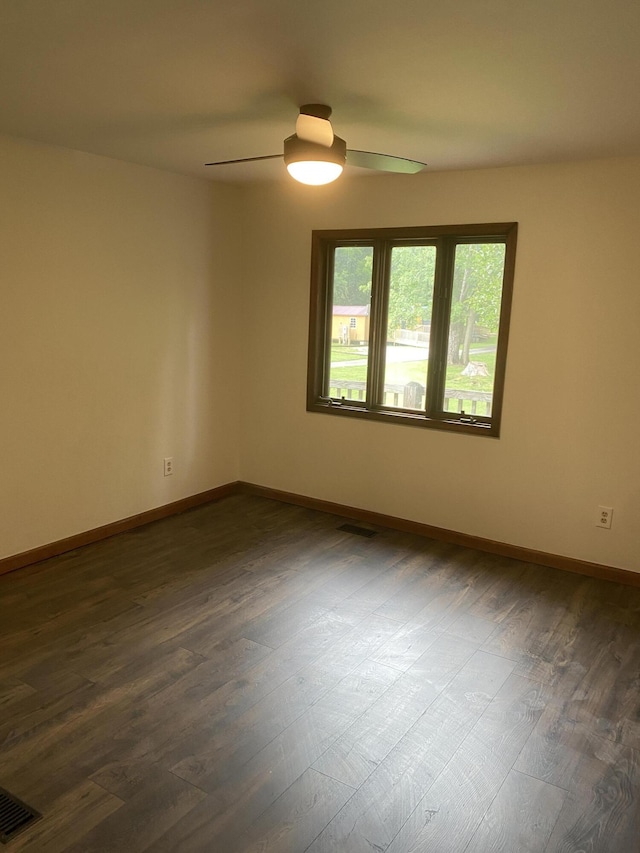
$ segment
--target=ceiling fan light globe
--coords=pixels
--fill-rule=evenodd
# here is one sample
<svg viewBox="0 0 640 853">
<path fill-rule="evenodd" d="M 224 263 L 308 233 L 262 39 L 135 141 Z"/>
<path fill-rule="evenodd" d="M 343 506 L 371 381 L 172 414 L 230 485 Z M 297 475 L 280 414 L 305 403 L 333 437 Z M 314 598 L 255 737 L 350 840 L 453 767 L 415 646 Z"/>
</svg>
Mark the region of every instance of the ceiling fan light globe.
<svg viewBox="0 0 640 853">
<path fill-rule="evenodd" d="M 342 174 L 343 168 L 340 164 L 332 162 L 313 160 L 308 161 L 298 161 L 287 164 L 287 169 L 290 175 L 299 182 L 304 184 L 316 186 L 330 183 L 335 180 Z"/>
<path fill-rule="evenodd" d="M 346 159 L 346 142 L 339 137 L 334 136 L 333 144 L 329 147 L 301 139 L 295 134 L 284 140 L 284 162 L 291 176 L 298 181 L 310 185 L 320 185 L 330 183 L 339 177 L 343 170 Z"/>
</svg>

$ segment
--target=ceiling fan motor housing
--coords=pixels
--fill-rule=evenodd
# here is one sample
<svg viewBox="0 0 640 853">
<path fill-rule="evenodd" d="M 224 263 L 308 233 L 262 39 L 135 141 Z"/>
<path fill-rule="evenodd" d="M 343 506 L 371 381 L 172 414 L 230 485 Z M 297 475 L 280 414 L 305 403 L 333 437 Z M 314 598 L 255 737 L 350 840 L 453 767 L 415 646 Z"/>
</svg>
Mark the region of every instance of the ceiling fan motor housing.
<svg viewBox="0 0 640 853">
<path fill-rule="evenodd" d="M 284 140 L 284 161 L 286 165 L 297 162 L 308 161 L 319 161 L 332 162 L 344 167 L 346 160 L 346 141 L 334 134 L 333 143 L 330 147 L 300 139 L 297 135 L 293 134 Z"/>
<path fill-rule="evenodd" d="M 305 104 L 300 107 L 300 114 L 313 116 L 325 120 L 329 120 L 332 113 L 332 108 L 323 104 Z"/>
</svg>

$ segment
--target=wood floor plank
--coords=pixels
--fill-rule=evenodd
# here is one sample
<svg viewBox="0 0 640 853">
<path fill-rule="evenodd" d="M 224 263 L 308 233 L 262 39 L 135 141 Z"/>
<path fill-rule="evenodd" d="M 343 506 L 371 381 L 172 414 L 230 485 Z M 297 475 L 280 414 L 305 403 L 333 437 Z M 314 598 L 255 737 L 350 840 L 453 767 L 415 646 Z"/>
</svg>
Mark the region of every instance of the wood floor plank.
<svg viewBox="0 0 640 853">
<path fill-rule="evenodd" d="M 226 775 L 244 764 L 314 704 L 337 683 L 337 677 L 330 671 L 311 665 L 297 673 L 232 722 L 216 730 L 204 745 L 200 739 L 196 755 L 190 754 L 187 759 L 172 766 L 172 772 L 210 791 L 212 779 L 218 780 L 222 770 Z M 194 753 L 192 745 L 188 741 L 177 746 L 177 751 Z"/>
<path fill-rule="evenodd" d="M 433 542 L 426 549 L 423 543 L 405 558 L 413 561 L 416 567 L 415 575 L 410 582 L 397 591 L 378 607 L 377 613 L 402 622 L 408 621 L 425 606 L 431 590 L 442 584 L 443 580 L 450 574 L 452 565 L 455 560 L 456 547 L 444 542 Z"/>
<path fill-rule="evenodd" d="M 353 672 L 341 679 L 329 670 L 318 668 L 310 668 L 315 677 L 309 680 L 309 688 L 304 690 L 305 670 L 298 673 L 278 690 L 273 692 L 230 726 L 224 727 L 194 754 L 171 768 L 174 773 L 209 791 L 245 776 L 254 765 L 243 766 L 314 706 L 320 710 L 328 702 L 334 706 L 348 699 L 349 705 L 358 707 L 367 706 L 384 692 L 398 677 L 398 673 L 374 662 L 365 662 Z M 354 703 L 353 694 L 357 691 L 359 703 Z M 191 745 L 179 745 L 181 752 Z M 319 713 L 312 717 L 317 721 Z"/>
<path fill-rule="evenodd" d="M 11 852 L 16 853 L 64 853 L 73 844 L 81 841 L 108 817 L 122 807 L 123 801 L 89 780 L 84 780 L 76 787 L 56 798 L 43 818 L 14 839 L 11 843 Z"/>
<path fill-rule="evenodd" d="M 380 662 L 403 671 L 408 669 L 434 644 L 440 633 L 431 627 L 409 622 L 401 625 L 398 629 L 375 653 L 374 658 Z"/>
<path fill-rule="evenodd" d="M 283 608 L 272 608 L 267 611 L 259 618 L 252 621 L 244 630 L 244 636 L 256 642 L 274 649 L 279 647 L 294 635 L 311 623 L 328 615 L 329 609 L 323 606 L 306 603 L 300 604 L 296 602 Z"/>
<path fill-rule="evenodd" d="M 335 687 L 244 765 L 219 768 L 218 773 L 203 781 L 211 790 L 211 797 L 197 807 L 158 842 L 158 850 L 189 850 L 206 849 L 207 840 L 213 837 L 222 850 L 236 838 L 239 824 L 244 826 L 260 817 L 310 766 L 319 755 L 392 684 L 399 674 L 389 668 L 367 663 L 346 675 Z M 197 774 L 199 767 L 186 765 L 182 768 Z"/>
<path fill-rule="evenodd" d="M 42 660 L 46 656 L 53 661 L 51 650 L 66 649 L 70 635 L 78 635 L 87 629 L 88 625 L 92 626 L 118 617 L 131 611 L 135 605 L 127 599 L 120 598 L 118 593 L 100 595 L 89 603 L 82 603 L 75 615 L 67 615 L 65 619 L 57 617 L 52 619 L 42 616 L 39 624 L 13 632 L 0 631 L 0 641 L 8 662 L 3 668 L 5 674 L 15 673 Z"/>
<path fill-rule="evenodd" d="M 144 786 L 115 812 L 108 816 L 78 841 L 69 845 L 64 849 L 69 853 L 118 853 L 125 850 L 144 851 L 176 822 L 206 797 L 204 792 L 169 773 L 156 773 L 153 785 Z"/>
<path fill-rule="evenodd" d="M 458 853 L 466 847 L 480 823 L 486 811 L 505 780 L 526 740 L 532 731 L 544 708 L 545 694 L 542 686 L 511 675 L 441 774 L 436 779 L 388 848 L 389 853 L 416 853 L 432 848 L 442 853 Z"/>
<path fill-rule="evenodd" d="M 487 641 L 492 634 L 496 631 L 496 623 L 465 611 L 456 619 L 451 622 L 446 629 L 446 633 L 466 639 L 479 645 Z"/>
<path fill-rule="evenodd" d="M 203 560 L 207 565 L 206 571 L 202 568 L 194 570 L 190 559 L 188 568 L 172 562 L 158 565 L 158 561 L 151 562 L 146 573 L 136 573 L 136 583 L 127 585 L 126 579 L 120 580 L 133 602 L 148 609 L 165 610 L 174 607 L 203 593 L 211 595 L 212 589 L 218 591 L 216 598 L 233 595 L 235 591 L 247 585 L 250 573 L 245 569 L 237 564 L 237 554 L 231 554 L 226 559 L 218 557 L 212 564 L 210 560 Z"/>
<path fill-rule="evenodd" d="M 334 640 L 315 660 L 318 665 L 329 667 L 343 674 L 347 674 L 361 665 L 368 659 L 376 660 L 376 653 L 389 637 L 397 632 L 400 623 L 388 618 L 373 614 L 367 618 L 361 619 L 358 623 Z"/>
<path fill-rule="evenodd" d="M 472 641 L 444 633 L 437 636 L 433 643 L 413 662 L 406 672 L 427 681 L 433 685 L 438 692 L 444 687 L 474 654 L 477 650 L 477 644 Z"/>
<path fill-rule="evenodd" d="M 129 758 L 136 756 L 142 759 L 150 753 L 166 756 L 170 766 L 186 755 L 201 753 L 203 767 L 211 751 L 216 754 L 218 733 L 226 730 L 258 703 L 273 694 L 272 698 L 262 708 L 273 710 L 273 703 L 288 695 L 295 697 L 297 689 L 302 697 L 307 680 L 302 676 L 305 668 L 326 680 L 328 671 L 325 665 L 312 666 L 318 655 L 349 627 L 340 620 L 328 619 L 313 623 L 298 636 L 261 659 L 257 664 L 231 674 L 229 678 L 219 683 L 217 662 L 205 662 L 181 679 L 159 692 L 152 703 L 144 702 L 126 732 L 127 742 L 122 744 Z M 180 730 L 175 732 L 175 706 L 181 707 Z M 260 718 L 251 717 L 259 727 Z M 271 716 L 265 717 L 271 727 Z"/>
<path fill-rule="evenodd" d="M 581 760 L 591 749 L 588 728 L 578 723 L 571 714 L 570 708 L 571 702 L 550 700 L 535 728 L 525 744 L 514 766 L 515 770 L 564 789 L 569 789 Z"/>
<path fill-rule="evenodd" d="M 515 596 L 511 591 L 503 602 L 505 610 L 502 614 L 500 624 L 484 645 L 485 650 L 520 661 L 527 665 L 526 669 L 521 667 L 520 672 L 534 677 L 540 675 L 531 666 L 539 661 L 550 662 L 559 657 L 563 660 L 567 641 L 574 637 L 576 628 L 583 616 L 589 579 L 581 579 L 572 586 L 564 577 L 555 582 L 546 572 L 539 577 L 526 575 L 520 579 L 520 588 Z"/>
<path fill-rule="evenodd" d="M 335 603 L 350 598 L 357 602 L 359 591 L 382 574 L 404 556 L 402 551 L 396 547 L 386 548 L 367 553 L 348 549 L 344 546 L 338 563 L 346 570 L 334 574 L 316 587 L 317 594 L 323 596 L 332 595 Z M 369 602 L 365 599 L 367 611 L 374 609 Z M 333 557 L 338 560 L 338 552 Z"/>
<path fill-rule="evenodd" d="M 511 770 L 483 818 L 464 853 L 543 853 L 567 795 L 565 790 Z"/>
<path fill-rule="evenodd" d="M 453 559 L 449 559 L 442 567 L 439 577 L 432 579 L 422 590 L 422 594 L 418 598 L 422 605 L 409 620 L 446 631 L 461 615 L 466 613 L 492 583 L 492 574 L 486 571 L 490 563 L 493 569 L 494 559 L 488 560 L 486 555 L 466 549 L 457 548 L 453 553 Z"/>
<path fill-rule="evenodd" d="M 227 850 L 231 853 L 289 853 L 293 850 L 304 851 L 318 834 L 352 794 L 352 789 L 309 768 L 303 773 L 283 795 L 247 830 Z"/>
<path fill-rule="evenodd" d="M 37 690 L 14 703 L 6 712 L 0 730 L 0 741 L 5 755 L 11 747 L 22 742 L 40 732 L 54 720 L 64 715 L 70 714 L 90 703 L 96 694 L 95 684 L 72 673 L 68 673 L 69 678 L 61 677 L 60 684 L 48 689 Z"/>
<path fill-rule="evenodd" d="M 36 693 L 36 688 L 15 677 L 9 677 L 0 684 L 0 715 L 4 716 L 8 711 L 9 707 L 13 704 L 29 697 Z"/>
<path fill-rule="evenodd" d="M 63 790 L 77 786 L 83 775 L 88 777 L 95 769 L 96 763 L 123 747 L 122 733 L 137 717 L 139 705 L 144 697 L 146 702 L 168 682 L 172 683 L 198 665 L 199 658 L 186 650 L 178 649 L 144 668 L 144 660 L 132 659 L 127 677 L 105 686 L 91 684 L 64 697 L 62 701 L 43 708 L 25 723 L 26 730 L 10 732 L 3 747 L 2 774 L 9 789 L 15 780 L 28 793 L 23 799 L 37 801 L 39 810 L 45 810 L 52 796 Z M 45 766 L 51 777 L 41 771 Z"/>
<path fill-rule="evenodd" d="M 474 652 L 474 646 L 463 639 L 436 637 L 429 650 L 420 654 L 416 670 L 410 669 L 398 678 L 376 703 L 363 714 L 314 764 L 314 768 L 355 788 L 359 787 L 369 775 L 420 717 Z M 443 656 L 443 645 L 447 647 Z"/>
<path fill-rule="evenodd" d="M 348 853 L 368 853 L 372 850 L 384 851 L 412 813 L 430 786 L 443 770 L 467 735 L 512 672 L 514 663 L 478 651 L 468 662 L 364 782 L 345 806 L 318 837 L 309 849 L 309 853 L 331 853 L 338 850 Z"/>
<path fill-rule="evenodd" d="M 86 621 L 74 629 L 64 631 L 57 638 L 47 638 L 46 642 L 32 642 L 32 636 L 11 636 L 9 649 L 3 642 L 3 648 L 7 655 L 2 670 L 8 674 L 31 671 L 38 666 L 42 668 L 75 671 L 75 662 L 89 653 L 89 651 L 102 643 L 106 644 L 110 643 L 110 638 L 129 625 L 139 621 L 144 615 L 143 608 L 131 602 L 122 601 L 122 607 L 114 614 L 99 614 L 99 619 Z M 10 655 L 12 646 L 15 650 L 12 659 Z"/>
<path fill-rule="evenodd" d="M 312 765 L 315 769 L 354 788 L 358 788 L 379 764 L 437 696 L 437 690 L 432 684 L 414 676 L 403 675 L 384 693 L 382 697 L 347 729 Z"/>
<path fill-rule="evenodd" d="M 429 560 L 427 550 L 407 556 L 403 553 L 393 552 L 393 556 L 399 557 L 381 572 L 368 579 L 358 589 L 351 593 L 350 598 L 366 604 L 372 611 L 380 607 L 391 598 L 404 596 L 404 592 L 414 581 L 417 574 L 423 572 Z M 371 547 L 376 547 L 373 543 Z"/>
<path fill-rule="evenodd" d="M 226 816 L 224 830 L 218 832 L 216 850 L 223 850 L 227 853 L 303 853 L 319 832 L 352 794 L 352 789 L 311 769 L 307 769 L 278 799 L 253 822 L 234 813 L 232 821 Z M 179 853 L 208 849 L 191 836 L 186 842 L 182 839 L 160 838 L 158 842 L 148 848 L 156 853 Z"/>
<path fill-rule="evenodd" d="M 638 805 L 640 794 L 640 751 L 631 748 L 594 735 L 591 739 L 591 750 L 581 758 L 562 809 L 544 853 L 582 853 L 587 850 L 601 853 L 640 852 L 640 812 Z"/>
<path fill-rule="evenodd" d="M 640 746 L 640 670 L 638 664 L 640 657 L 640 640 L 635 629 L 616 623 L 608 626 L 608 642 L 593 650 L 593 656 L 585 674 L 572 695 L 571 712 L 579 722 L 615 741 L 625 743 L 633 747 Z"/>
</svg>

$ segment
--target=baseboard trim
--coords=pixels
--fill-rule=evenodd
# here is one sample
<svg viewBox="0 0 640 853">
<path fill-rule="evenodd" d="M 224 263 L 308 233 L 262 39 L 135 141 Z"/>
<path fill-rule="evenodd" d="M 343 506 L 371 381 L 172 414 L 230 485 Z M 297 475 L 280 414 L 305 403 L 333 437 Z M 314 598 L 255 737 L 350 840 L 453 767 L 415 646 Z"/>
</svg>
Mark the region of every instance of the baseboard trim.
<svg viewBox="0 0 640 853">
<path fill-rule="evenodd" d="M 239 481 L 236 485 L 237 491 L 321 511 L 404 532 L 411 533 L 430 538 L 531 563 L 542 565 L 566 571 L 636 587 L 640 587 L 640 573 L 540 551 L 474 536 L 397 517 L 257 485 Z"/>
<path fill-rule="evenodd" d="M 29 566 L 80 547 L 211 502 L 220 500 L 236 494 L 248 494 L 312 509 L 384 527 L 544 566 L 640 588 L 640 573 L 531 549 L 483 538 L 398 517 L 245 482 L 239 481 L 229 483 L 79 534 L 15 555 L 0 559 L 0 575 Z"/>
<path fill-rule="evenodd" d="M 177 514 L 198 506 L 225 498 L 237 492 L 237 484 L 233 482 L 179 500 L 63 539 L 8 557 L 0 559 L 0 575 L 31 565 L 78 548 L 142 526 L 149 523 Z"/>
</svg>

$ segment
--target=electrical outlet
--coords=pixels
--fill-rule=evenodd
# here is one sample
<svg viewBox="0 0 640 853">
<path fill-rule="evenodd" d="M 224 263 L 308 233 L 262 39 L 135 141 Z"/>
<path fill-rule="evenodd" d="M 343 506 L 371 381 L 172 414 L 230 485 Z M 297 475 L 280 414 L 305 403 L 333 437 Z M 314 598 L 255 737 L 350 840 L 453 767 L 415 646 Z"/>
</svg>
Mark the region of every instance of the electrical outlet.
<svg viewBox="0 0 640 853">
<path fill-rule="evenodd" d="M 612 521 L 613 507 L 599 506 L 597 507 L 596 526 L 608 529 L 611 528 Z"/>
<path fill-rule="evenodd" d="M 164 457 L 164 476 L 171 476 L 174 472 L 174 468 L 173 457 Z"/>
</svg>

